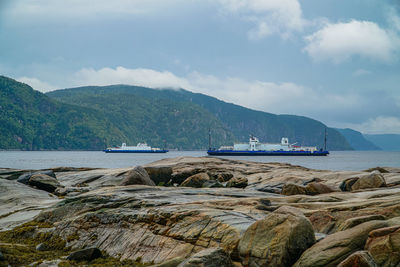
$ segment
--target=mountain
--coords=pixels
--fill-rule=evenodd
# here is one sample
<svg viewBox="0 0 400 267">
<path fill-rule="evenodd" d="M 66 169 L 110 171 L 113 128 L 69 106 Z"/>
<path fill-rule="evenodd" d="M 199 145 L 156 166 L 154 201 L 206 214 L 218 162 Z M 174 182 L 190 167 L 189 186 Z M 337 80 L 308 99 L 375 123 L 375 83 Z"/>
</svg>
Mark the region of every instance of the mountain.
<svg viewBox="0 0 400 267">
<path fill-rule="evenodd" d="M 264 142 L 280 142 L 281 137 L 286 136 L 291 141 L 303 145 L 316 145 L 323 148 L 324 138 L 324 133 L 326 126 L 320 122 L 309 118 L 291 115 L 279 115 L 253 110 L 219 100 L 210 96 L 190 92 L 182 89 L 178 90 L 166 89 L 152 89 L 143 87 L 123 85 L 102 86 L 104 87 L 93 86 L 65 89 L 47 93 L 47 95 L 59 101 L 97 110 L 103 114 L 119 128 L 128 137 L 127 144 L 139 139 L 153 142 L 159 145 L 163 138 L 170 144 L 183 148 L 207 148 L 207 134 L 209 127 L 212 132 L 213 146 L 217 147 L 222 144 L 229 145 L 236 141 L 248 142 L 249 133 L 254 135 Z M 348 150 L 352 148 L 341 134 L 334 129 L 328 127 L 328 150 Z"/>
<path fill-rule="evenodd" d="M 343 135 L 351 146 L 356 150 L 364 150 L 362 151 L 371 150 L 382 150 L 381 148 L 374 144 L 374 142 L 368 141 L 363 135 L 363 134 L 357 131 L 347 128 L 345 129 L 335 129 L 338 131 Z"/>
<path fill-rule="evenodd" d="M 59 102 L 33 89 L 27 85 L 6 77 L 0 75 L 0 129 L 1 133 L 0 142 L 0 149 L 23 149 L 27 150 L 56 149 L 96 149 L 103 147 L 105 138 L 115 141 L 125 139 L 125 135 L 117 128 L 113 126 L 96 110 L 78 106 L 71 105 Z"/>
<path fill-rule="evenodd" d="M 382 148 L 383 150 L 388 151 L 400 151 L 400 134 L 364 134 L 365 138 L 370 141 Z"/>
</svg>

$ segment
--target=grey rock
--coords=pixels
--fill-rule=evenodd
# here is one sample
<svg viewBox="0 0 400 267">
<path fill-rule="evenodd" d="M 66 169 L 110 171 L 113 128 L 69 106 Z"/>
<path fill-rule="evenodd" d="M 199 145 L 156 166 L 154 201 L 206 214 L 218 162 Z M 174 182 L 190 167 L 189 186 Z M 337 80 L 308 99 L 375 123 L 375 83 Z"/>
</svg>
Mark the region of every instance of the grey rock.
<svg viewBox="0 0 400 267">
<path fill-rule="evenodd" d="M 168 260 L 162 263 L 154 265 L 151 266 L 154 267 L 176 267 L 184 261 L 185 259 L 181 257 L 178 257 L 174 258 L 170 260 Z"/>
<path fill-rule="evenodd" d="M 101 251 L 97 248 L 87 248 L 85 249 L 79 250 L 71 253 L 67 258 L 67 260 L 82 261 L 89 261 L 102 257 L 102 255 Z"/>
<path fill-rule="evenodd" d="M 38 174 L 42 174 L 47 175 L 56 179 L 56 176 L 53 170 L 43 170 L 45 171 L 29 172 L 25 173 L 19 176 L 18 180 L 17 178 L 17 182 L 19 182 L 28 185 L 30 179 L 32 175 Z"/>
<path fill-rule="evenodd" d="M 144 168 L 140 166 L 136 166 L 133 170 L 128 171 L 125 175 L 125 177 L 122 181 L 120 185 L 124 186 L 129 185 L 136 185 L 134 184 L 144 185 L 155 186 L 155 184 L 150 178 L 148 174 Z"/>
<path fill-rule="evenodd" d="M 49 176 L 45 174 L 33 174 L 29 179 L 28 184 L 32 186 L 34 186 L 39 189 L 42 190 L 52 193 L 54 192 L 56 188 L 61 186 L 61 185 L 57 180 L 56 178 Z"/>
<path fill-rule="evenodd" d="M 156 185 L 159 185 L 161 183 L 165 184 L 169 183 L 172 177 L 172 168 L 167 166 L 158 166 L 156 167 L 144 167 L 150 178 Z"/>
<path fill-rule="evenodd" d="M 178 265 L 178 267 L 233 267 L 233 264 L 227 253 L 221 248 L 209 248 L 204 250 L 203 250 L 195 254 Z"/>
</svg>

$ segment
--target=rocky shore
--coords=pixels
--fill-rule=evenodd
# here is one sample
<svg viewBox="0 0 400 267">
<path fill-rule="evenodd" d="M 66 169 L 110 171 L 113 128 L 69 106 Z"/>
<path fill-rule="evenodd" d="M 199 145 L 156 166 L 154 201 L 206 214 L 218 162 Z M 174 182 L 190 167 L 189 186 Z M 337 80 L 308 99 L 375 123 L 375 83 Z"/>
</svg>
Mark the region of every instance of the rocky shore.
<svg viewBox="0 0 400 267">
<path fill-rule="evenodd" d="M 208 157 L 196 158 L 188 157 L 161 160 L 144 166 L 120 169 L 61 168 L 42 170 L 0 169 L 0 266 L 19 266 L 33 263 L 37 266 L 188 266 L 397 266 L 400 262 L 400 169 L 382 167 L 361 171 L 337 171 L 315 170 L 283 163 L 260 163 L 245 161 L 237 161 Z"/>
</svg>

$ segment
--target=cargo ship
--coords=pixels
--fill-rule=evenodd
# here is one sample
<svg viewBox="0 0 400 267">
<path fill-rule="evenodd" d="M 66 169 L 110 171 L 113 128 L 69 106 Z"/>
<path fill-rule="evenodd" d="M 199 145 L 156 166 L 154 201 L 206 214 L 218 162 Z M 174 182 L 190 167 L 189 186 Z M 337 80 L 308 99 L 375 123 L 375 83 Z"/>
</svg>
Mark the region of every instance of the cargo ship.
<svg viewBox="0 0 400 267">
<path fill-rule="evenodd" d="M 110 147 L 103 150 L 106 153 L 165 153 L 169 151 L 165 149 L 156 148 L 153 148 L 149 146 L 145 143 L 138 143 L 137 146 L 126 146 L 126 143 L 121 143 L 123 144 L 119 147 Z"/>
<path fill-rule="evenodd" d="M 244 143 L 234 144 L 234 146 L 223 146 L 218 149 L 212 149 L 210 148 L 207 152 L 208 155 L 219 156 L 326 156 L 330 153 L 326 149 L 326 136 L 325 139 L 325 148 L 318 149 L 314 146 L 298 146 L 294 144 L 290 144 L 288 138 L 284 136 L 281 140 L 281 143 L 272 144 L 270 143 L 260 143 L 258 139 L 254 136 L 250 136 L 249 143 Z"/>
</svg>

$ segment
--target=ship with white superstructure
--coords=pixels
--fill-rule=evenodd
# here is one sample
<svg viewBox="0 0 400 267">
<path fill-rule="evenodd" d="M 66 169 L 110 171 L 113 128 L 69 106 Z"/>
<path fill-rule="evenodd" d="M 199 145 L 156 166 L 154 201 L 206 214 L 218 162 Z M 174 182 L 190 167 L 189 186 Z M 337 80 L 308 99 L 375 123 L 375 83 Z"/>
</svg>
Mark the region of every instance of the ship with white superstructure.
<svg viewBox="0 0 400 267">
<path fill-rule="evenodd" d="M 107 153 L 165 153 L 169 151 L 165 149 L 156 148 L 153 148 L 145 143 L 138 143 L 137 146 L 127 146 L 126 143 L 122 143 L 122 145 L 118 147 L 111 147 L 107 148 L 103 151 Z"/>
<path fill-rule="evenodd" d="M 208 155 L 212 155 L 221 156 L 225 155 L 228 156 L 253 156 L 257 155 L 264 156 L 306 156 L 325 156 L 329 154 L 329 151 L 326 150 L 326 144 L 324 149 L 318 149 L 314 146 L 298 146 L 295 144 L 290 144 L 288 137 L 282 137 L 281 143 L 260 143 L 257 137 L 253 136 L 250 136 L 249 143 L 242 143 L 234 144 L 234 146 L 223 146 L 218 149 L 211 149 L 211 148 L 207 151 Z"/>
</svg>

